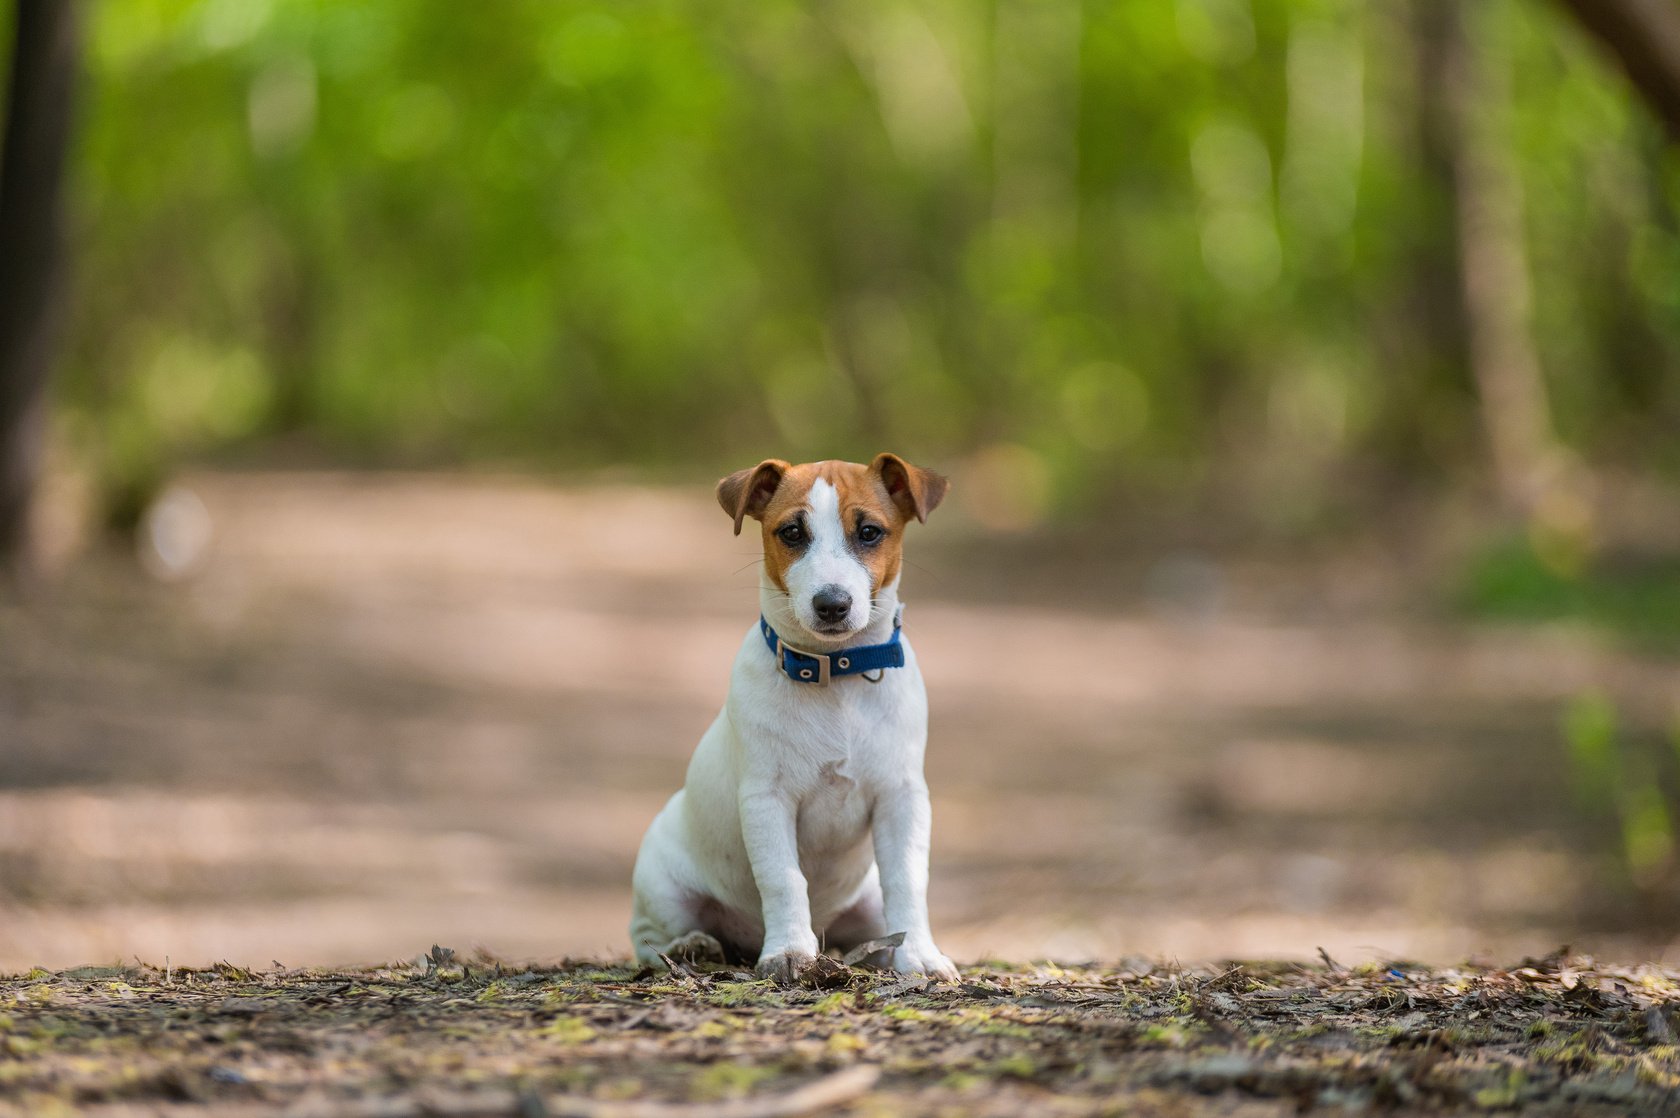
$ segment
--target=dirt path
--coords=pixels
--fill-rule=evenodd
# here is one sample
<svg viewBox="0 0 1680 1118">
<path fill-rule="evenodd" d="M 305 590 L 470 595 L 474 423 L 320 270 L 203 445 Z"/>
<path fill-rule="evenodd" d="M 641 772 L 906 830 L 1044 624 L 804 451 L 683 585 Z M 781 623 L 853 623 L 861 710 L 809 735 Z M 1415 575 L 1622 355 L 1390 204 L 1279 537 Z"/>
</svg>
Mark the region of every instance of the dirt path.
<svg viewBox="0 0 1680 1118">
<path fill-rule="evenodd" d="M 623 967 L 507 968 L 487 959 L 463 966 L 441 951 L 412 965 L 372 970 L 251 973 L 235 967 L 165 972 L 153 967 L 97 968 L 0 980 L 0 1113 L 203 1114 L 394 1118 L 425 1115 L 576 1115 L 594 1118 L 723 1118 L 800 1113 L 1018 1115 L 1291 1115 L 1313 1107 L 1409 1114 L 1517 1111 L 1568 1115 L 1670 1113 L 1680 1104 L 1680 1050 L 1675 1047 L 1680 974 L 1647 967 L 1627 971 L 1554 956 L 1508 970 L 1251 964 L 1198 970 L 1160 967 L 971 969 L 959 988 L 834 966 L 819 985 L 784 991 L 727 969 L 636 971 Z"/>
<path fill-rule="evenodd" d="M 705 490 L 561 489 L 508 478 L 207 473 L 186 483 L 207 510 L 215 541 L 192 577 L 167 585 L 100 555 L 67 570 L 53 601 L 26 612 L 0 607 L 0 969 L 167 957 L 177 964 L 324 965 L 407 956 L 438 940 L 521 960 L 620 953 L 634 847 L 721 699 L 730 656 L 755 613 L 754 541 L 733 538 Z M 1677 664 L 1610 649 L 1587 634 L 1469 629 L 1420 618 L 1392 593 L 1382 554 L 1265 565 L 1139 541 L 990 540 L 964 525 L 957 506 L 911 543 L 907 624 L 927 672 L 935 715 L 929 765 L 937 815 L 932 904 L 943 947 L 959 959 L 1308 957 L 1321 944 L 1342 960 L 1517 958 L 1569 943 L 1612 959 L 1664 959 L 1673 923 L 1615 876 L 1615 824 L 1577 811 L 1557 718 L 1564 702 L 1589 686 L 1616 695 L 1641 733 L 1672 720 Z"/>
</svg>

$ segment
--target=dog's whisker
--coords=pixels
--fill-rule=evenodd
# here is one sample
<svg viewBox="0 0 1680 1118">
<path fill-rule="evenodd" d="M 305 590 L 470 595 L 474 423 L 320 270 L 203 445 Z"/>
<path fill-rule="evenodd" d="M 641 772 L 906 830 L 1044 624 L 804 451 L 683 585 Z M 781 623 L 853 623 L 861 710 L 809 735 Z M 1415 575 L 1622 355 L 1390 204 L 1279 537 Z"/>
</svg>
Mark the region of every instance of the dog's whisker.
<svg viewBox="0 0 1680 1118">
<path fill-rule="evenodd" d="M 943 576 L 938 572 L 931 569 L 921 564 L 913 562 L 907 558 L 901 556 L 901 561 L 907 565 L 913 567 L 919 571 L 924 573 L 936 580 L 942 580 Z"/>
</svg>

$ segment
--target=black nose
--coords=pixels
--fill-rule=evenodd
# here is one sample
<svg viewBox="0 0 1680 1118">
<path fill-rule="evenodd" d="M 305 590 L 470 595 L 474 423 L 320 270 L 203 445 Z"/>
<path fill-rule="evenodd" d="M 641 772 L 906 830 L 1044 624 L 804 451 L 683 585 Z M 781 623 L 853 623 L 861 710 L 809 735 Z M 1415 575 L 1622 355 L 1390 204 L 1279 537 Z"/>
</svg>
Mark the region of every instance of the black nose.
<svg viewBox="0 0 1680 1118">
<path fill-rule="evenodd" d="M 838 622 L 846 618 L 851 609 L 852 601 L 850 594 L 838 587 L 824 587 L 816 593 L 812 600 L 813 608 L 819 620 L 828 623 Z"/>
</svg>

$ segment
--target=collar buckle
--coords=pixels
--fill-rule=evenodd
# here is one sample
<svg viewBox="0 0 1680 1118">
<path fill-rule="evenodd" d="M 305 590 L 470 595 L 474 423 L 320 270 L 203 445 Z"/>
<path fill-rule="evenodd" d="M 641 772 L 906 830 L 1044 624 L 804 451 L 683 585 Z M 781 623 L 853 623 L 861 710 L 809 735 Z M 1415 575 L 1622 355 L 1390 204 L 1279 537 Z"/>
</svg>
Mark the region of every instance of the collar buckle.
<svg viewBox="0 0 1680 1118">
<path fill-rule="evenodd" d="M 791 652 L 800 658 L 817 660 L 817 669 L 801 667 L 793 670 L 790 674 L 796 674 L 802 682 L 814 682 L 821 686 L 829 686 L 831 679 L 831 655 L 812 652 L 787 646 L 778 633 L 776 640 L 776 654 L 778 667 L 789 672 L 783 652 Z"/>
</svg>

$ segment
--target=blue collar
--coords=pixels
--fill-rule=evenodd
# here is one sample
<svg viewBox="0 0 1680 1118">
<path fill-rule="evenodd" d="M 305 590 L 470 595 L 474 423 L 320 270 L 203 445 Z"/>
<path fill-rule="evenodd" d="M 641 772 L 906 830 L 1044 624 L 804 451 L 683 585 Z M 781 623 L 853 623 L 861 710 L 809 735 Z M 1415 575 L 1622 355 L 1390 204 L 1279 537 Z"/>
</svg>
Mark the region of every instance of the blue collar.
<svg viewBox="0 0 1680 1118">
<path fill-rule="evenodd" d="M 794 682 L 828 685 L 832 677 L 854 675 L 905 666 L 905 655 L 901 637 L 902 606 L 894 619 L 893 631 L 889 640 L 879 644 L 846 648 L 831 654 L 823 654 L 796 649 L 783 643 L 780 637 L 761 615 L 760 630 L 768 647 L 776 657 L 779 670 Z"/>
</svg>

